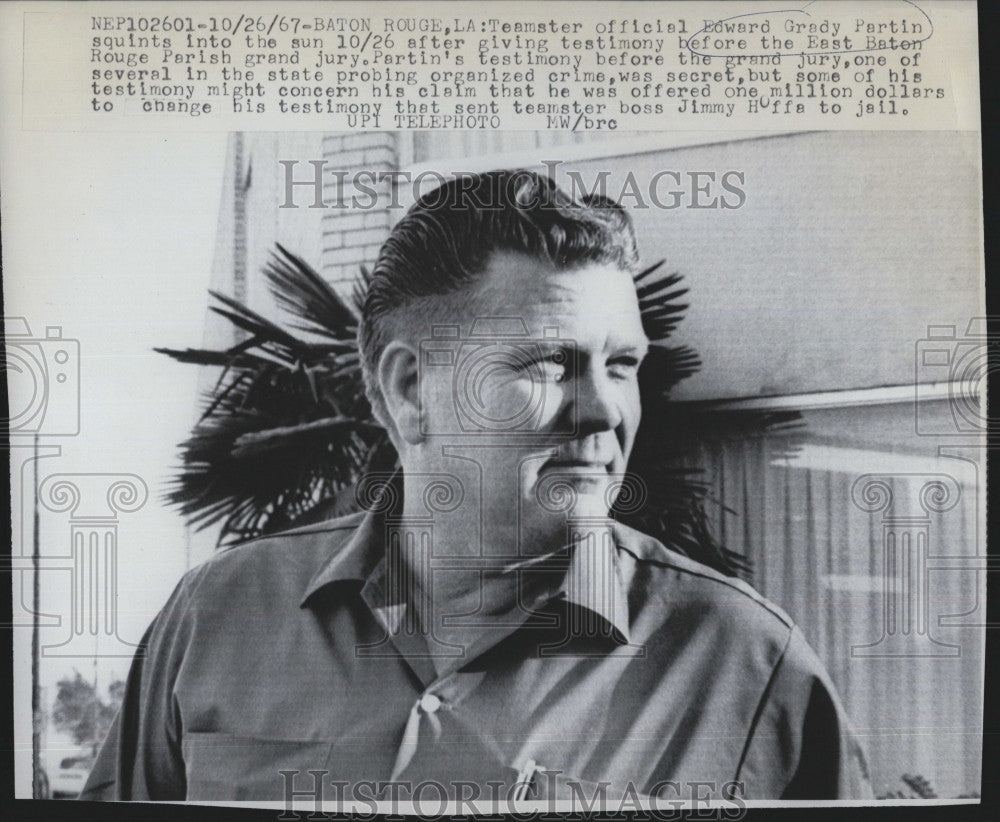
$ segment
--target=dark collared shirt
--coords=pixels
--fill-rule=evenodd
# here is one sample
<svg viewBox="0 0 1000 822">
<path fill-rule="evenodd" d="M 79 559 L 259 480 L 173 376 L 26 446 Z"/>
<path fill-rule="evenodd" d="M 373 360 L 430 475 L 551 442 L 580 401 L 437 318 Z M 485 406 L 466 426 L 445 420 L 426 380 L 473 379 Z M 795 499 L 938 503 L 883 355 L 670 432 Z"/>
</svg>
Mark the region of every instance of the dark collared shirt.
<svg viewBox="0 0 1000 822">
<path fill-rule="evenodd" d="M 609 799 L 632 792 L 668 799 L 736 795 L 749 799 L 860 798 L 871 796 L 864 759 L 826 672 L 788 616 L 749 587 L 669 550 L 652 538 L 616 524 L 609 549 L 574 553 L 558 590 L 498 620 L 497 641 L 482 643 L 453 673 L 437 676 L 427 637 L 407 617 L 407 603 L 387 569 L 384 524 L 379 515 L 356 515 L 262 539 L 223 552 L 185 575 L 144 637 L 128 678 L 124 702 L 80 798 L 89 799 L 284 800 L 289 789 L 312 791 L 317 770 L 331 800 L 335 789 L 346 797 L 387 796 L 389 780 L 411 786 L 434 779 L 454 797 L 506 795 L 531 761 L 538 768 L 529 797 L 588 798 L 605 782 Z M 608 578 L 591 573 L 595 559 Z"/>
</svg>

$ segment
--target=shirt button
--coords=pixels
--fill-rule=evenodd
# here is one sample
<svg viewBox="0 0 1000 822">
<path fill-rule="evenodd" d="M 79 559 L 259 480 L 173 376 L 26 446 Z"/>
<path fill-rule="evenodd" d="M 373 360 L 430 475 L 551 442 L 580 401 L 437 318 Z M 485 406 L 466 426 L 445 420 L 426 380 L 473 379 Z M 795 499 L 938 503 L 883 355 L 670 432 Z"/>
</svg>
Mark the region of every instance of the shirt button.
<svg viewBox="0 0 1000 822">
<path fill-rule="evenodd" d="M 431 714 L 435 713 L 441 706 L 442 701 L 436 694 L 428 693 L 422 696 L 419 703 L 420 706 L 424 712 Z"/>
</svg>

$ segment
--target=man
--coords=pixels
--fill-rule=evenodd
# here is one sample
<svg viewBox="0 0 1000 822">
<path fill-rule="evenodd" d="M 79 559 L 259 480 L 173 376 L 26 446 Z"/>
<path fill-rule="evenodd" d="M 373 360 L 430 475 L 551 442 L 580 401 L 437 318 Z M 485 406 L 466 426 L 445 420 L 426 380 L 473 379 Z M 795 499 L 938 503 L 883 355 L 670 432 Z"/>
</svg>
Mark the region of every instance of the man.
<svg viewBox="0 0 1000 822">
<path fill-rule="evenodd" d="M 864 760 L 828 676 L 787 616 L 740 581 L 721 575 L 612 520 L 608 514 L 621 488 L 640 419 L 638 370 L 648 348 L 633 282 L 639 260 L 631 222 L 623 209 L 603 199 L 574 202 L 548 179 L 522 170 L 460 178 L 423 197 L 394 228 L 375 265 L 359 333 L 367 393 L 400 456 L 398 476 L 369 478 L 358 488 L 370 511 L 254 541 L 222 553 L 186 574 L 147 633 L 129 678 L 124 702 L 82 798 L 280 800 L 293 797 L 416 798 L 432 783 L 436 795 L 463 800 L 622 797 L 788 799 L 865 797 L 868 791 Z"/>
</svg>

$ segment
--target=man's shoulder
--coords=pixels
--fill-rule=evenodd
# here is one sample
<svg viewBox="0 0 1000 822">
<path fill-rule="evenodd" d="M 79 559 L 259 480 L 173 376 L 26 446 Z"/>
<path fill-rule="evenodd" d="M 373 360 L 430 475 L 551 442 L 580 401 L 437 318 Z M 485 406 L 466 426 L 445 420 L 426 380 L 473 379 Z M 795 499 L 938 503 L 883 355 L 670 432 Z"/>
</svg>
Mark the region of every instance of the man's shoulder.
<svg viewBox="0 0 1000 822">
<path fill-rule="evenodd" d="M 635 601 L 656 605 L 665 618 L 710 621 L 740 633 L 756 633 L 783 645 L 795 627 L 794 621 L 782 608 L 769 600 L 744 580 L 722 573 L 668 547 L 654 537 L 627 526 L 616 525 L 616 537 L 619 547 L 634 558 L 636 567 L 632 577 L 630 595 Z"/>
<path fill-rule="evenodd" d="M 290 528 L 271 534 L 261 536 L 224 548 L 214 557 L 210 558 L 207 562 L 223 562 L 229 559 L 234 562 L 239 557 L 247 562 L 249 558 L 265 557 L 288 551 L 301 551 L 318 546 L 329 546 L 331 541 L 345 541 L 364 519 L 365 512 L 356 512 L 344 516 Z"/>
<path fill-rule="evenodd" d="M 192 595 L 197 591 L 199 600 L 216 600 L 219 595 L 231 594 L 235 596 L 294 593 L 304 588 L 325 562 L 342 548 L 363 521 L 364 512 L 292 528 L 219 549 L 218 553 L 189 570 L 183 580 Z"/>
</svg>

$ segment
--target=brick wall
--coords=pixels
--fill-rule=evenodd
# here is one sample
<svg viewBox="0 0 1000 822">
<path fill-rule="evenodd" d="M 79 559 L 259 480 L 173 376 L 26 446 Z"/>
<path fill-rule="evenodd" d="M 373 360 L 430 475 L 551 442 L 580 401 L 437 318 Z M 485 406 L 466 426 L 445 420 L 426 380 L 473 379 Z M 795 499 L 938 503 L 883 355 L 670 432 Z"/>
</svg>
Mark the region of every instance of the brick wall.
<svg viewBox="0 0 1000 822">
<path fill-rule="evenodd" d="M 374 208 L 351 207 L 352 197 L 356 197 L 366 206 L 370 200 L 370 195 L 353 187 L 351 182 L 357 172 L 378 173 L 398 170 L 398 153 L 395 134 L 383 132 L 361 132 L 350 134 L 326 135 L 323 139 L 323 157 L 327 161 L 323 200 L 334 207 L 324 210 L 322 222 L 321 274 L 334 285 L 349 288 L 358 275 L 360 266 L 365 263 L 369 268 L 374 264 L 379 249 L 391 227 L 391 214 L 387 207 L 390 200 L 390 179 L 372 186 L 370 177 L 364 177 L 365 186 L 375 187 L 379 199 Z M 334 172 L 344 172 L 340 183 Z"/>
</svg>

